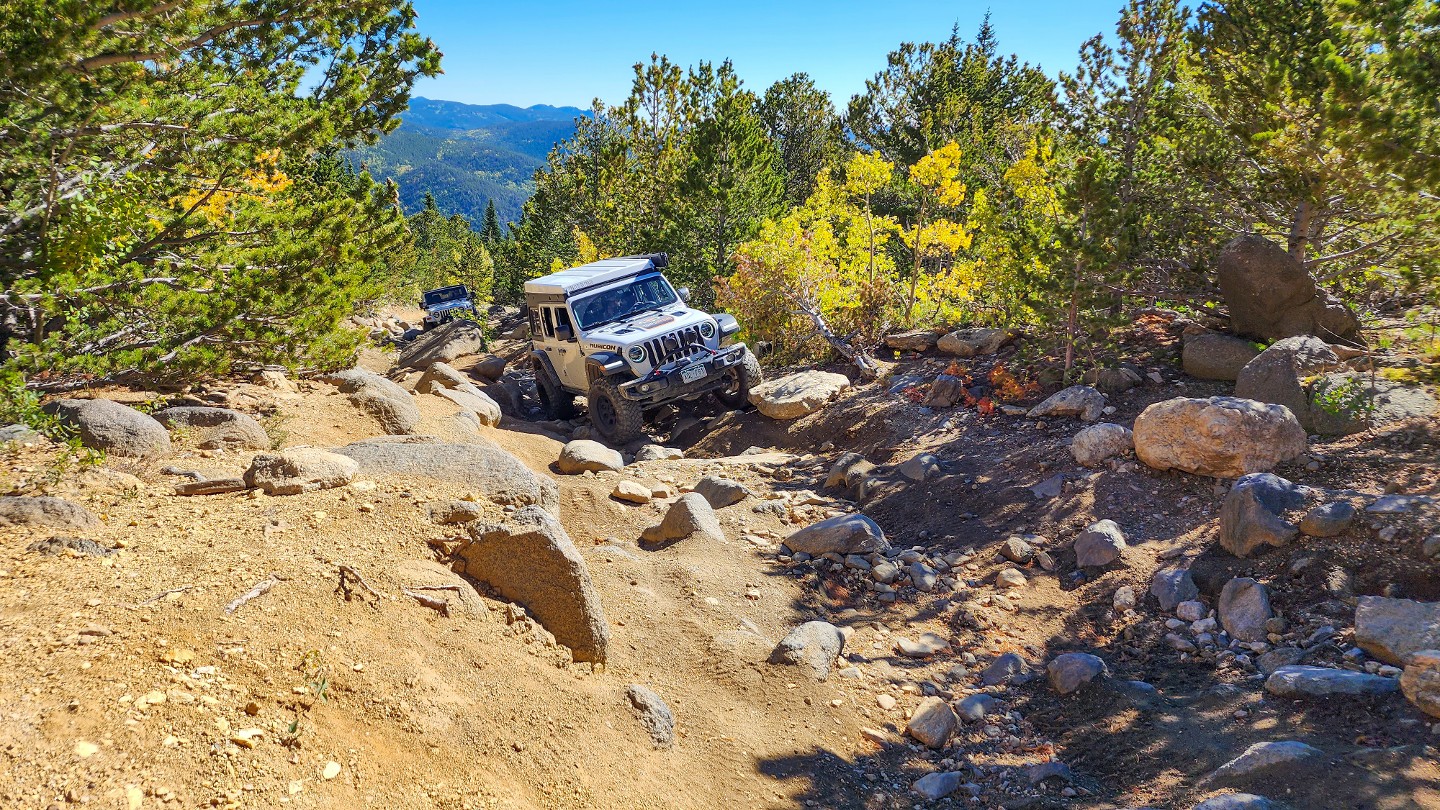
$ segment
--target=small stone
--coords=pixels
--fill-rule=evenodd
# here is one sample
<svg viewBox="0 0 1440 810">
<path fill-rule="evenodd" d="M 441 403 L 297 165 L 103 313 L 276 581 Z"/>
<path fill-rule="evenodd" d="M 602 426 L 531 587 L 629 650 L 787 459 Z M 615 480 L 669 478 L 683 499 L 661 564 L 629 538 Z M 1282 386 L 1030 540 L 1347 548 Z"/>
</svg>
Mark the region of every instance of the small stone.
<svg viewBox="0 0 1440 810">
<path fill-rule="evenodd" d="M 1357 512 L 1350 503 L 1341 501 L 1319 505 L 1313 508 L 1303 517 L 1298 526 L 1301 533 L 1314 537 L 1331 537 L 1339 535 L 1348 529 L 1355 519 Z"/>
<path fill-rule="evenodd" d="M 1176 614 L 1178 618 L 1186 622 L 1196 622 L 1205 618 L 1208 612 L 1206 607 L 1203 602 L 1191 600 L 1183 602 L 1176 606 Z"/>
<path fill-rule="evenodd" d="M 881 694 L 876 696 L 877 705 L 882 709 L 888 711 L 893 709 L 897 706 L 898 702 L 896 698 L 887 694 Z"/>
<path fill-rule="evenodd" d="M 342 767 L 338 762 L 332 761 L 328 761 L 324 767 L 321 774 L 322 779 L 327 780 L 331 780 L 338 776 L 341 771 Z"/>
<path fill-rule="evenodd" d="M 1028 585 L 1028 580 L 1022 572 L 1014 568 L 1008 568 L 999 572 L 996 576 L 996 587 L 1005 589 L 1020 588 Z"/>
<path fill-rule="evenodd" d="M 998 685 L 1010 681 L 1013 677 L 1026 674 L 1028 668 L 1024 659 L 1016 653 L 1006 653 L 996 658 L 981 674 L 981 680 L 984 685 L 989 686 Z"/>
<path fill-rule="evenodd" d="M 1001 556 L 1010 561 L 1021 565 L 1029 563 L 1034 555 L 1034 550 L 1031 545 L 1019 536 L 1011 536 L 1001 544 L 999 552 Z"/>
<path fill-rule="evenodd" d="M 1106 519 L 1093 523 L 1076 539 L 1074 546 L 1077 558 L 1076 564 L 1080 567 L 1102 567 L 1110 564 L 1120 557 L 1127 547 L 1125 537 L 1119 526 L 1114 521 Z"/>
<path fill-rule="evenodd" d="M 922 777 L 913 784 L 912 790 L 926 800 L 934 801 L 949 795 L 953 793 L 961 787 L 964 782 L 963 772 L 937 772 L 928 774 Z"/>
<path fill-rule="evenodd" d="M 902 655 L 912 658 L 927 658 L 950 648 L 950 644 L 945 638 L 932 632 L 928 632 L 921 635 L 917 642 L 903 637 L 896 639 L 896 647 Z"/>
<path fill-rule="evenodd" d="M 1234 578 L 1224 585 L 1217 606 L 1217 611 L 1221 624 L 1232 637 L 1246 641 L 1264 641 L 1267 636 L 1266 624 L 1273 616 L 1267 587 L 1251 578 Z"/>
<path fill-rule="evenodd" d="M 76 742 L 73 748 L 73 752 L 79 759 L 87 759 L 95 754 L 99 751 L 99 746 L 87 741 L 81 740 Z"/>
<path fill-rule="evenodd" d="M 906 727 L 906 733 L 921 743 L 933 749 L 943 748 L 958 724 L 958 718 L 948 703 L 937 697 L 928 697 L 920 702 Z"/>
<path fill-rule="evenodd" d="M 1123 586 L 1117 589 L 1112 599 L 1112 605 L 1117 613 L 1135 609 L 1139 603 L 1133 587 L 1129 586 Z"/>
<path fill-rule="evenodd" d="M 652 490 L 647 486 L 631 480 L 624 480 L 619 482 L 611 493 L 611 497 L 619 501 L 641 505 L 649 503 L 653 498 Z"/>
<path fill-rule="evenodd" d="M 1087 684 L 1107 674 L 1108 669 L 1104 661 L 1096 656 L 1084 653 L 1068 653 L 1056 657 L 1047 668 L 1048 678 L 1053 688 L 1061 694 L 1071 694 Z"/>
<path fill-rule="evenodd" d="M 958 715 L 967 721 L 978 722 L 988 715 L 999 711 L 1001 707 L 1000 701 L 988 694 L 980 693 L 968 696 L 960 701 L 956 707 Z"/>
<path fill-rule="evenodd" d="M 1188 569 L 1166 569 L 1155 572 L 1149 592 L 1156 597 L 1162 610 L 1173 610 L 1182 602 L 1195 600 L 1199 596 L 1199 591 Z"/>
</svg>

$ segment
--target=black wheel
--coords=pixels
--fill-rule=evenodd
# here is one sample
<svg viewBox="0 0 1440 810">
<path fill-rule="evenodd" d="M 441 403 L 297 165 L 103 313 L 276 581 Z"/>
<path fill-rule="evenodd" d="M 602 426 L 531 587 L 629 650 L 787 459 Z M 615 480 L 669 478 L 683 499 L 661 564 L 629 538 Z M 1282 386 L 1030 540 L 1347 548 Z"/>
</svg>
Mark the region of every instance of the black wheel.
<svg viewBox="0 0 1440 810">
<path fill-rule="evenodd" d="M 613 445 L 623 445 L 643 435 L 644 417 L 641 405 L 622 396 L 615 381 L 609 378 L 602 378 L 592 383 L 587 396 L 591 424 L 603 438 Z"/>
<path fill-rule="evenodd" d="M 537 391 L 545 417 L 550 420 L 569 420 L 575 416 L 575 396 L 560 387 L 543 366 L 537 363 L 535 376 Z"/>
<path fill-rule="evenodd" d="M 763 372 L 758 359 L 746 348 L 741 363 L 731 367 L 726 373 L 729 378 L 725 386 L 714 392 L 717 399 L 726 406 L 733 409 L 742 408 L 749 404 L 749 391 L 763 381 Z"/>
</svg>

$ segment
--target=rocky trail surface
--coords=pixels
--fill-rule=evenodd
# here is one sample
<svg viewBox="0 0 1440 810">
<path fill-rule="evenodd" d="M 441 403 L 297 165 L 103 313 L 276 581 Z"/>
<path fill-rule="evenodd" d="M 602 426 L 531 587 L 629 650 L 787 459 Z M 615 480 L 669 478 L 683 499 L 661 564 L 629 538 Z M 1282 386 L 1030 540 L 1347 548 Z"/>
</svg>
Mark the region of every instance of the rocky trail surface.
<svg viewBox="0 0 1440 810">
<path fill-rule="evenodd" d="M 987 329 L 913 338 L 881 383 L 855 386 L 834 372 L 787 379 L 758 410 L 676 409 L 659 420 L 654 442 L 614 450 L 590 441 L 584 423 L 537 423 L 518 341 L 451 350 L 431 332 L 397 355 L 373 351 L 344 376 L 295 382 L 274 371 L 165 398 L 117 389 L 94 392 L 123 406 L 59 405 L 107 455 L 102 468 L 57 462 L 57 446 L 17 431 L 1 456 L 0 592 L 0 807 L 761 807 L 1440 808 L 1434 726 L 1440 688 L 1440 546 L 1440 425 L 1412 411 L 1363 431 L 1310 434 L 1281 406 L 1232 398 L 1234 376 L 1265 355 L 1216 340 L 1203 358 L 1172 319 L 1141 319 L 1129 335 L 1131 364 L 1072 389 L 1026 392 L 1002 407 L 985 406 L 1010 337 Z"/>
</svg>

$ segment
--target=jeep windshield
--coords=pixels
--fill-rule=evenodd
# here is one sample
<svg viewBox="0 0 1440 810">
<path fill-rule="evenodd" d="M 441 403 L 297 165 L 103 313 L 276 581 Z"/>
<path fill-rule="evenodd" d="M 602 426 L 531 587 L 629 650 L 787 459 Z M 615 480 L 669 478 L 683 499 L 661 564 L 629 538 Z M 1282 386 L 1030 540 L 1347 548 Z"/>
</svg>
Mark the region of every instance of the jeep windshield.
<svg viewBox="0 0 1440 810">
<path fill-rule="evenodd" d="M 423 294 L 423 307 L 429 307 L 464 300 L 469 297 L 468 289 L 463 285 L 454 285 L 446 287 L 428 291 Z"/>
<path fill-rule="evenodd" d="M 574 299 L 571 305 L 581 330 L 590 329 L 606 323 L 621 320 L 635 314 L 664 307 L 675 303 L 679 299 L 662 274 L 653 273 L 640 276 L 628 283 L 587 296 Z"/>
</svg>

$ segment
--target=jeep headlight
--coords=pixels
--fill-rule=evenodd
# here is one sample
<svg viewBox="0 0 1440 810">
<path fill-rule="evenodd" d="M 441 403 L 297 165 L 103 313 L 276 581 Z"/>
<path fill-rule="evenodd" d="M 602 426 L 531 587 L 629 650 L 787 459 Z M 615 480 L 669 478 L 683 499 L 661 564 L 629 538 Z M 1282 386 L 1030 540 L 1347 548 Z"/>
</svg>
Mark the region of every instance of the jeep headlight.
<svg viewBox="0 0 1440 810">
<path fill-rule="evenodd" d="M 702 337 L 708 340 L 714 337 L 716 330 L 714 323 L 709 320 L 705 320 L 699 326 L 699 331 Z"/>
<path fill-rule="evenodd" d="M 646 353 L 645 348 L 641 345 L 630 346 L 626 351 L 626 356 L 631 362 L 640 363 L 646 359 Z"/>
</svg>

